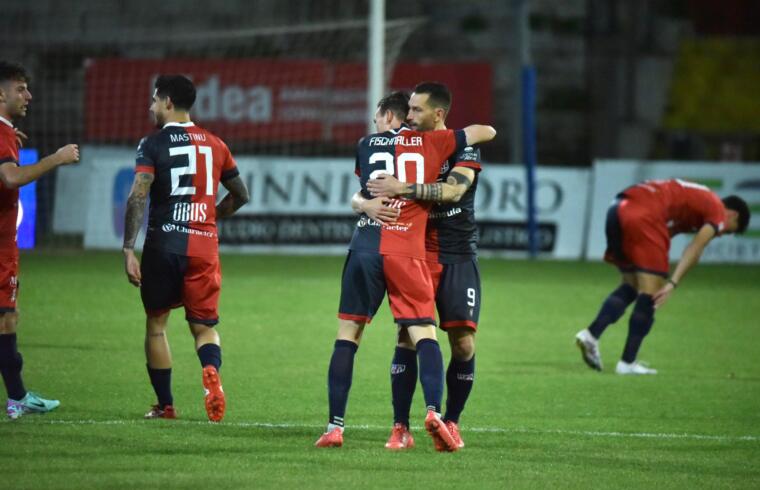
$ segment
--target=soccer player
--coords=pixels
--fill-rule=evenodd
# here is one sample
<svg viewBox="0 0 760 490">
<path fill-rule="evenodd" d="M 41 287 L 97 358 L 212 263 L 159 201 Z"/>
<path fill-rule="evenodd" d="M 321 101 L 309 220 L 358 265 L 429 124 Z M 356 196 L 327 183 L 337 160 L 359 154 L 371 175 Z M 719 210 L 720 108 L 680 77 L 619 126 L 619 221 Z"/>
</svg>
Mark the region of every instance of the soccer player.
<svg viewBox="0 0 760 490">
<path fill-rule="evenodd" d="M 218 322 L 218 303 L 221 281 L 216 219 L 229 216 L 248 201 L 248 193 L 228 148 L 220 138 L 197 126 L 190 119 L 189 112 L 196 98 L 195 88 L 189 79 L 180 75 L 161 75 L 157 79 L 150 109 L 159 130 L 141 140 L 137 150 L 135 179 L 127 203 L 123 249 L 125 260 L 125 269 L 129 282 L 140 288 L 142 302 L 147 316 L 145 346 L 148 374 L 157 397 L 157 402 L 144 418 L 176 418 L 171 389 L 171 373 L 172 361 L 166 334 L 170 309 L 183 306 L 201 365 L 206 409 L 209 420 L 217 422 L 223 418 L 226 404 L 219 374 L 222 358 L 219 336 L 214 327 Z M 134 246 L 142 222 L 148 194 L 150 198 L 149 218 L 141 264 L 135 255 Z M 220 181 L 229 193 L 215 206 Z"/>
<path fill-rule="evenodd" d="M 26 116 L 27 108 L 32 98 L 28 85 L 30 78 L 22 65 L 0 60 L 0 369 L 7 393 L 6 413 L 9 418 L 16 419 L 25 414 L 49 412 L 59 406 L 59 400 L 48 400 L 26 389 L 22 379 L 23 359 L 17 348 L 17 329 L 19 316 L 16 305 L 19 284 L 18 277 L 18 250 L 16 238 L 16 231 L 19 207 L 19 193 L 18 188 L 37 179 L 58 166 L 73 163 L 79 160 L 78 146 L 73 144 L 67 145 L 33 165 L 19 166 L 19 147 L 25 135 L 14 128 L 12 121 Z"/>
<path fill-rule="evenodd" d="M 479 148 L 470 146 L 451 156 L 442 168 L 438 182 L 430 184 L 408 184 L 400 182 L 392 176 L 382 175 L 368 182 L 367 187 L 372 195 L 387 198 L 396 196 L 434 202 L 426 232 L 427 265 L 431 271 L 440 326 L 447 333 L 452 356 L 446 373 L 447 398 L 445 413 L 443 419 L 459 448 L 464 447 L 457 424 L 473 386 L 475 365 L 475 335 L 479 317 L 481 288 L 477 257 L 478 232 L 474 214 L 474 202 L 478 176 L 481 169 Z M 409 430 L 409 415 L 416 382 L 417 363 L 414 348 L 404 330 L 400 328 L 398 341 L 391 367 L 391 379 L 394 413 L 394 425 L 385 448 L 396 450 L 413 447 L 413 438 Z M 416 86 L 410 100 L 409 124 L 414 130 L 425 131 L 446 129 L 445 119 L 450 110 L 452 97 L 445 84 L 426 82 Z"/>
<path fill-rule="evenodd" d="M 419 358 L 419 376 L 428 410 L 425 425 L 436 445 L 455 452 L 458 448 L 447 427 L 439 417 L 443 386 L 443 367 L 440 349 L 436 339 L 434 315 L 434 293 L 429 271 L 425 262 L 425 230 L 430 204 L 398 198 L 388 204 L 400 210 L 396 223 L 387 226 L 362 216 L 357 224 L 343 271 L 338 333 L 328 373 L 328 389 L 330 417 L 326 432 L 315 442 L 318 447 L 342 446 L 345 408 L 351 383 L 354 357 L 366 324 L 370 322 L 387 290 L 392 313 L 397 324 L 407 332 Z M 365 197 L 369 197 L 366 186 L 368 180 L 382 173 L 394 174 L 401 182 L 431 183 L 436 180 L 443 162 L 453 153 L 473 144 L 491 140 L 496 132 L 489 126 L 474 125 L 458 131 L 417 132 L 403 124 L 408 112 L 408 100 L 404 94 L 396 92 L 380 101 L 374 118 L 378 132 L 362 139 L 357 148 L 356 169 Z"/>
<path fill-rule="evenodd" d="M 588 328 L 577 333 L 576 342 L 581 351 L 584 362 L 593 369 L 602 371 L 602 363 L 598 346 L 599 339 L 606 328 L 620 318 L 631 303 L 635 303 L 629 322 L 629 331 L 621 359 L 616 366 L 616 374 L 639 375 L 656 374 L 657 370 L 649 368 L 636 360 L 641 344 L 653 325 L 655 309 L 663 305 L 691 268 L 696 265 L 704 249 L 713 238 L 731 233 L 743 233 L 749 224 L 750 214 L 747 203 L 736 195 L 722 199 L 702 185 L 676 179 L 645 181 L 626 189 L 618 195 L 608 211 L 606 219 L 607 250 L 604 259 L 617 266 L 622 274 L 622 283 L 604 301 L 597 316 Z M 671 237 L 679 233 L 696 233 L 685 249 L 673 273 L 669 276 L 669 251 Z"/>
</svg>

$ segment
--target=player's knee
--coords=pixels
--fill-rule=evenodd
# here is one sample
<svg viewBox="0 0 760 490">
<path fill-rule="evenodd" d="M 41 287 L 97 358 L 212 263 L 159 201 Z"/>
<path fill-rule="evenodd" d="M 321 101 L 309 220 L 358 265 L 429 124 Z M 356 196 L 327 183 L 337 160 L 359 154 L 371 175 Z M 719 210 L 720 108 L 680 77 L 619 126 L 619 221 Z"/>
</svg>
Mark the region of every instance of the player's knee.
<svg viewBox="0 0 760 490">
<path fill-rule="evenodd" d="M 415 345 L 412 341 L 406 328 L 400 327 L 398 329 L 397 346 L 406 349 L 411 350 L 415 350 Z"/>
<path fill-rule="evenodd" d="M 361 340 L 365 324 L 364 322 L 359 322 L 357 321 L 340 319 L 338 332 L 335 340 L 344 340 L 352 342 L 359 345 Z"/>
<path fill-rule="evenodd" d="M 449 340 L 452 356 L 458 361 L 469 361 L 475 354 L 475 347 L 474 332 L 466 332 L 462 331 L 457 333 L 449 332 Z"/>
<path fill-rule="evenodd" d="M 18 312 L 9 312 L 2 314 L 2 318 L 0 318 L 0 334 L 10 334 L 15 333 L 18 323 Z"/>
</svg>

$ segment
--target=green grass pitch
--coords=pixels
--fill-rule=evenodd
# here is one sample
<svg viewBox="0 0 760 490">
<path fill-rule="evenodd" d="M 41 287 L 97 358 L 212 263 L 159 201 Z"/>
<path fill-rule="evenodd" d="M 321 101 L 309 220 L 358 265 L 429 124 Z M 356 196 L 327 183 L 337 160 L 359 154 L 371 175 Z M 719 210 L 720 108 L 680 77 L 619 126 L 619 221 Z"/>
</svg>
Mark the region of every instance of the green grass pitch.
<svg viewBox="0 0 760 490">
<path fill-rule="evenodd" d="M 25 358 L 26 387 L 63 401 L 55 413 L 0 422 L 1 487 L 11 489 L 296 488 L 758 488 L 760 474 L 760 266 L 696 266 L 660 312 L 640 355 L 661 373 L 651 377 L 619 377 L 613 373 L 627 330 L 627 320 L 611 327 L 601 342 L 605 372 L 593 372 L 582 363 L 573 341 L 574 334 L 589 323 L 618 278 L 615 270 L 603 264 L 482 260 L 483 300 L 475 387 L 461 421 L 466 448 L 454 454 L 437 454 L 421 426 L 424 414 L 421 389 L 417 389 L 413 411 L 417 449 L 393 454 L 383 448 L 392 420 L 388 374 L 395 333 L 386 304 L 366 332 L 357 356 L 343 448 L 325 450 L 312 447 L 327 419 L 326 373 L 335 333 L 342 257 L 224 256 L 220 330 L 225 358 L 221 374 L 229 401 L 224 423 L 208 424 L 203 407 L 200 367 L 181 311 L 173 313 L 169 338 L 174 351 L 174 399 L 181 418 L 176 421 L 146 421 L 141 418 L 154 399 L 147 377 L 143 351 L 143 316 L 138 291 L 126 282 L 120 255 L 107 253 L 22 254 L 19 343 Z M 444 358 L 448 363 L 448 346 L 443 341 Z"/>
</svg>

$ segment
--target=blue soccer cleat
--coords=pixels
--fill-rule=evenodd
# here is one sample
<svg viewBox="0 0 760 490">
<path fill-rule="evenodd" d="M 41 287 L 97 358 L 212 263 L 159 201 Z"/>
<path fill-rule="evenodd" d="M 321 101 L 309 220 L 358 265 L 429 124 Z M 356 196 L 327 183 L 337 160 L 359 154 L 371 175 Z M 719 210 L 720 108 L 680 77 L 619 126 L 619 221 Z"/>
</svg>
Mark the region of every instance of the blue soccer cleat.
<svg viewBox="0 0 760 490">
<path fill-rule="evenodd" d="M 27 392 L 26 396 L 20 400 L 7 399 L 7 414 L 9 418 L 15 420 L 25 414 L 34 413 L 47 413 L 57 408 L 61 403 L 57 400 L 50 400 L 42 398 L 38 394 L 31 392 Z"/>
</svg>

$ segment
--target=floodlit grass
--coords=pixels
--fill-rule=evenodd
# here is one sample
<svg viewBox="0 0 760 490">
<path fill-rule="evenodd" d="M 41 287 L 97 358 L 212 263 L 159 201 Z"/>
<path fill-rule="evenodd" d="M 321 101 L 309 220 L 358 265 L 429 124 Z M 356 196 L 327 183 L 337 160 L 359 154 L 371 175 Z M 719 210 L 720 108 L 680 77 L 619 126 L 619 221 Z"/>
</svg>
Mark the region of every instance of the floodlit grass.
<svg viewBox="0 0 760 490">
<path fill-rule="evenodd" d="M 389 374 L 395 331 L 386 305 L 368 328 L 357 356 L 343 449 L 314 449 L 313 444 L 327 420 L 326 372 L 337 325 L 336 314 L 343 257 L 270 257 L 231 255 L 223 257 L 224 280 L 220 312 L 224 363 L 221 372 L 229 402 L 224 423 L 208 424 L 203 407 L 200 367 L 181 311 L 173 313 L 169 335 L 174 357 L 174 393 L 179 421 L 144 421 L 142 415 L 155 400 L 146 373 L 142 342 L 144 317 L 136 289 L 127 284 L 118 253 L 35 254 L 21 256 L 19 345 L 25 359 L 26 387 L 62 401 L 61 407 L 51 414 L 0 423 L 0 456 L 3 462 L 2 489 L 88 488 L 614 488 L 756 488 L 760 479 L 760 341 L 760 267 L 702 265 L 693 270 L 661 311 L 640 355 L 661 373 L 652 377 L 619 377 L 612 372 L 624 342 L 627 320 L 609 328 L 601 343 L 605 372 L 592 372 L 581 361 L 572 337 L 594 317 L 602 300 L 617 283 L 617 273 L 605 264 L 482 260 L 483 302 L 474 390 L 461 420 L 466 449 L 454 454 L 437 454 L 421 426 L 424 414 L 421 390 L 417 390 L 413 412 L 417 449 L 393 454 L 383 448 L 392 421 Z"/>
</svg>

